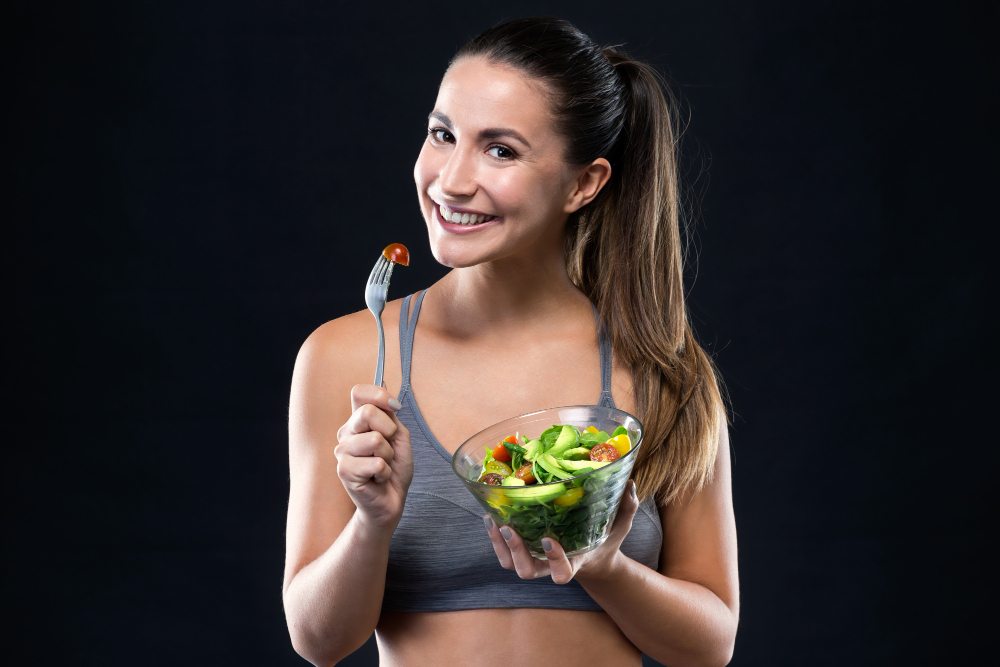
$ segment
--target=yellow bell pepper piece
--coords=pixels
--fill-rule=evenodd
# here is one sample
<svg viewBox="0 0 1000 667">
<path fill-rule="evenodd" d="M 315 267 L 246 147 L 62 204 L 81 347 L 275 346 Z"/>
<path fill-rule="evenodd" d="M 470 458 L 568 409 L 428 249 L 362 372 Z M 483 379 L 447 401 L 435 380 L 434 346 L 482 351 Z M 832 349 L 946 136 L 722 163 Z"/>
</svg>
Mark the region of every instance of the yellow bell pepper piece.
<svg viewBox="0 0 1000 667">
<path fill-rule="evenodd" d="M 502 509 L 504 506 L 509 505 L 509 500 L 505 492 L 501 489 L 488 489 L 486 496 L 486 502 L 491 506 L 497 509 Z"/>
<path fill-rule="evenodd" d="M 623 433 L 608 440 L 607 442 L 613 445 L 621 456 L 623 456 L 631 450 L 631 444 L 629 436 Z"/>
<path fill-rule="evenodd" d="M 578 503 L 584 494 L 584 489 L 580 487 L 576 487 L 570 489 L 562 495 L 554 500 L 554 504 L 566 507 L 574 505 Z"/>
<path fill-rule="evenodd" d="M 591 425 L 585 428 L 584 431 L 590 433 L 597 433 L 600 431 L 595 427 Z"/>
</svg>

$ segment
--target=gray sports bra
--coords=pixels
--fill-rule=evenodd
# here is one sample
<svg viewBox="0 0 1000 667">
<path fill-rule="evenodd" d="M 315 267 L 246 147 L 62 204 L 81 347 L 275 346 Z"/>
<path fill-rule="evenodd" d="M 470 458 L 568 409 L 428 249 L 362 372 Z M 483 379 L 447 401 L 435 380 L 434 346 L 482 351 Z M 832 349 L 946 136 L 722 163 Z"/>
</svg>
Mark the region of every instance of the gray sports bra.
<svg viewBox="0 0 1000 667">
<path fill-rule="evenodd" d="M 526 581 L 500 566 L 488 538 L 483 521 L 484 511 L 451 469 L 451 454 L 436 439 L 422 416 L 410 385 L 410 370 L 414 333 L 425 290 L 416 298 L 410 315 L 411 294 L 404 299 L 400 317 L 400 337 L 402 384 L 398 398 L 402 404 L 397 417 L 410 430 L 414 472 L 401 519 L 392 537 L 383 602 L 383 610 L 412 612 L 488 608 L 532 607 L 583 610 L 600 610 L 599 606 L 576 581 L 557 586 L 549 577 Z M 623 553 L 653 568 L 657 568 L 662 540 L 662 527 L 652 498 L 642 503 L 622 548 Z M 610 392 L 611 346 L 602 331 L 600 337 L 602 380 L 601 405 L 615 407 Z"/>
</svg>

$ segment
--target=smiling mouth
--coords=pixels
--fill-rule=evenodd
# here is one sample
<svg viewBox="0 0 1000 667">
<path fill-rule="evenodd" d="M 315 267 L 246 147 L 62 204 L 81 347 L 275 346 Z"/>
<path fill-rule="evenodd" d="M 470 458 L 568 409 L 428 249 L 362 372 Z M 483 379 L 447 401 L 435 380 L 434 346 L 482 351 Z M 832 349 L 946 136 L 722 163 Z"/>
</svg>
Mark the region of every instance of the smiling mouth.
<svg viewBox="0 0 1000 667">
<path fill-rule="evenodd" d="M 439 204 L 438 207 L 440 216 L 443 221 L 464 226 L 474 226 L 495 220 L 498 216 L 465 213 L 453 211 L 443 204 Z"/>
</svg>

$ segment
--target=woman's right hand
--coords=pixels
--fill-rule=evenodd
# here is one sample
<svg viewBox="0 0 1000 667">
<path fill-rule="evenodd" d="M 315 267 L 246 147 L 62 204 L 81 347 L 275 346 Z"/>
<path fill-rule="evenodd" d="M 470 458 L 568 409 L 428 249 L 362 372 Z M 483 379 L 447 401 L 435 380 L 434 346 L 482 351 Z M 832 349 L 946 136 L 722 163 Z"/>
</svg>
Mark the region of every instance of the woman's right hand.
<svg viewBox="0 0 1000 667">
<path fill-rule="evenodd" d="M 337 471 L 342 483 L 355 505 L 360 519 L 376 528 L 393 530 L 401 517 L 406 495 L 413 473 L 409 430 L 400 423 L 395 414 L 400 405 L 385 388 L 374 385 L 356 385 L 351 389 L 352 415 L 337 433 L 338 444 L 333 451 L 338 463 Z"/>
</svg>

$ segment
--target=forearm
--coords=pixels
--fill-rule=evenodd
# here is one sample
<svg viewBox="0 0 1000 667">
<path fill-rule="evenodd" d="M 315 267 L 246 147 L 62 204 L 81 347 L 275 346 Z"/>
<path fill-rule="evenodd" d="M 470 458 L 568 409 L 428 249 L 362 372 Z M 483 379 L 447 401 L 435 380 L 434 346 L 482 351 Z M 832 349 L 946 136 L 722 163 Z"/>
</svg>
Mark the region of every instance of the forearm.
<svg viewBox="0 0 1000 667">
<path fill-rule="evenodd" d="M 596 573 L 578 573 L 577 580 L 591 596 L 617 624 L 622 631 L 642 652 L 660 662 L 676 667 L 728 664 L 731 659 L 737 627 L 737 616 L 720 598 L 707 588 L 692 582 L 667 577 L 620 553 L 608 567 Z"/>
<path fill-rule="evenodd" d="M 293 647 L 303 657 L 317 665 L 333 664 L 360 647 L 373 631 L 378 621 L 384 591 L 389 548 L 392 530 L 376 529 L 365 524 L 356 512 L 335 541 L 321 556 L 301 569 L 289 583 L 284 593 L 284 607 Z"/>
</svg>

